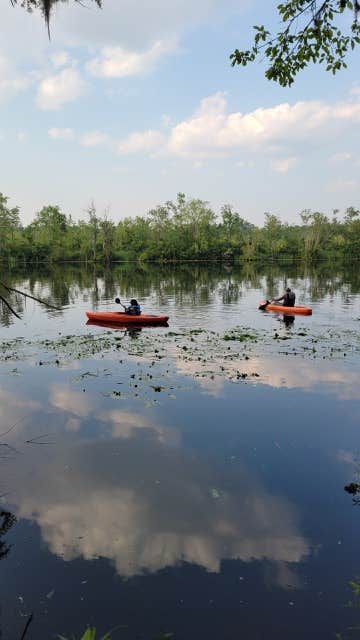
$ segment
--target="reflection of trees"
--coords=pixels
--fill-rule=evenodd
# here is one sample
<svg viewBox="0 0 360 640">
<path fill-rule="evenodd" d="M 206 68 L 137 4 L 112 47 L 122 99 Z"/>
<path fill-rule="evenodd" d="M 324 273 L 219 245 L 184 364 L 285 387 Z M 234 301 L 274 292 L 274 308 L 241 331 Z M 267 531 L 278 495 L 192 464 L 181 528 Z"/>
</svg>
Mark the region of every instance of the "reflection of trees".
<svg viewBox="0 0 360 640">
<path fill-rule="evenodd" d="M 16 521 L 16 517 L 11 513 L 2 509 L 0 512 L 0 559 L 4 558 L 9 554 L 10 546 L 6 542 L 1 539 L 9 531 Z"/>
<path fill-rule="evenodd" d="M 222 283 L 219 290 L 220 296 L 221 294 L 223 304 L 226 305 L 231 304 L 238 301 L 242 294 L 241 290 L 238 283 L 234 282 L 230 279 L 227 281 Z"/>
<path fill-rule="evenodd" d="M 14 315 L 10 308 L 1 300 L 0 324 L 6 327 L 10 326 L 14 320 Z M 19 315 L 24 311 L 24 301 L 19 296 L 13 295 L 12 296 L 8 296 L 10 304 L 13 310 Z"/>
<path fill-rule="evenodd" d="M 356 265 L 339 265 L 335 263 L 323 262 L 312 265 L 307 265 L 303 263 L 289 265 L 278 263 L 265 266 L 258 270 L 265 277 L 266 283 L 266 288 L 269 298 L 278 291 L 282 291 L 291 281 L 291 287 L 296 290 L 298 299 L 302 299 L 309 298 L 314 301 L 320 301 L 328 296 L 332 298 L 336 295 L 340 295 L 345 303 L 349 297 L 360 292 L 360 276 L 359 271 Z"/>
<path fill-rule="evenodd" d="M 352 599 L 347 603 L 347 607 L 355 609 L 360 609 L 360 580 L 359 576 L 356 576 L 355 579 L 348 582 L 352 592 Z M 355 624 L 357 625 L 348 627 L 340 633 L 335 634 L 338 640 L 348 640 L 356 638 L 360 638 L 360 624 Z"/>
<path fill-rule="evenodd" d="M 352 482 L 350 483 L 344 487 L 344 490 L 351 495 L 352 495 L 352 500 L 353 504 L 358 505 L 360 505 L 360 484 L 356 482 Z"/>
<path fill-rule="evenodd" d="M 80 296 L 95 306 L 118 295 L 122 298 L 129 299 L 134 296 L 142 300 L 153 295 L 156 306 L 160 307 L 172 300 L 176 306 L 191 307 L 211 304 L 220 292 L 224 304 L 236 303 L 248 289 L 265 287 L 267 297 L 271 297 L 290 283 L 297 293 L 298 300 L 309 298 L 316 301 L 339 294 L 345 303 L 351 296 L 360 292 L 360 274 L 356 266 L 324 262 L 315 265 L 275 263 L 257 265 L 250 263 L 227 265 L 219 263 L 188 263 L 176 264 L 114 263 L 110 266 L 94 264 L 90 265 L 68 264 L 25 266 L 20 265 L 3 274 L 3 279 L 10 285 L 28 292 L 56 305 L 63 307 L 75 302 Z M 24 310 L 25 301 L 13 292 L 9 297 L 10 304 L 21 314 Z M 5 307 L 1 311 L 0 322 L 7 327 L 12 321 L 11 312 Z M 58 313 L 47 309 L 48 314 Z"/>
</svg>

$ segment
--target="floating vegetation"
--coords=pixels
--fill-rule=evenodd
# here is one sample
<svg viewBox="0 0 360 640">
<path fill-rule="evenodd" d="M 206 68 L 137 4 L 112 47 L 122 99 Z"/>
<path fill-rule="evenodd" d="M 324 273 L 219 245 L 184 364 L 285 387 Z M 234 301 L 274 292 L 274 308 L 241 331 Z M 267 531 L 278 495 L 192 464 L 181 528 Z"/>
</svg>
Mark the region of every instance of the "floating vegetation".
<svg viewBox="0 0 360 640">
<path fill-rule="evenodd" d="M 331 360 L 355 357 L 360 354 L 360 339 L 355 331 L 330 329 L 321 333 L 299 327 L 296 332 L 283 327 L 269 330 L 237 326 L 223 333 L 202 329 L 191 329 L 161 333 L 138 332 L 136 340 L 129 334 L 106 330 L 100 333 L 61 335 L 52 340 L 26 340 L 22 338 L 3 342 L 0 346 L 0 362 L 11 363 L 21 360 L 25 364 L 43 369 L 54 367 L 64 370 L 81 369 L 76 375 L 69 379 L 72 384 L 81 384 L 83 393 L 89 388 L 106 397 L 122 401 L 131 398 L 143 401 L 148 407 L 156 404 L 165 397 L 173 398 L 176 390 L 185 390 L 187 378 L 191 378 L 205 393 L 218 388 L 221 379 L 236 383 L 245 382 L 268 382 L 269 376 L 269 361 L 274 372 L 273 361 L 280 356 L 284 358 Z M 5 372 L 9 375 L 20 375 L 18 368 L 13 366 Z M 106 388 L 106 379 L 112 379 L 111 388 Z"/>
<path fill-rule="evenodd" d="M 95 627 L 87 627 L 84 633 L 79 640 L 111 640 L 112 635 L 111 637 L 112 631 L 108 632 L 104 635 L 100 636 L 97 634 L 96 629 Z M 62 635 L 59 635 L 58 638 L 60 640 L 75 640 L 74 636 L 72 636 L 72 639 L 66 637 Z"/>
<path fill-rule="evenodd" d="M 252 341 L 257 342 L 258 338 L 258 333 L 253 330 L 236 327 L 224 334 L 223 339 L 226 341 L 236 341 L 241 342 Z"/>
<path fill-rule="evenodd" d="M 110 640 L 113 636 L 112 634 L 118 630 L 126 630 L 128 629 L 127 625 L 121 625 L 101 636 L 98 635 L 95 627 L 87 627 L 84 633 L 79 640 Z M 161 632 L 151 638 L 153 640 L 171 640 L 175 635 L 171 632 Z M 59 640 L 75 640 L 75 637 L 68 638 L 60 634 L 58 637 Z"/>
</svg>

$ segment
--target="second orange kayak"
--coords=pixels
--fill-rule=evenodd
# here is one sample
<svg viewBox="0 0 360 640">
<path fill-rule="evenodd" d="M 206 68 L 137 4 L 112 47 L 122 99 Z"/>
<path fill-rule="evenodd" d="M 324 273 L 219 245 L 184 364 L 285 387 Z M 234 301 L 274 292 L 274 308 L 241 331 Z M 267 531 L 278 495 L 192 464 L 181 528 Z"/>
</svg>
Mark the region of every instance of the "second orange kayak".
<svg viewBox="0 0 360 640">
<path fill-rule="evenodd" d="M 265 311 L 269 310 L 282 313 L 286 315 L 300 314 L 301 315 L 312 315 L 312 309 L 308 307 L 301 306 L 297 306 L 289 307 L 274 303 L 274 304 L 270 303 L 266 306 Z M 265 300 L 259 304 L 259 308 L 267 302 Z"/>
</svg>

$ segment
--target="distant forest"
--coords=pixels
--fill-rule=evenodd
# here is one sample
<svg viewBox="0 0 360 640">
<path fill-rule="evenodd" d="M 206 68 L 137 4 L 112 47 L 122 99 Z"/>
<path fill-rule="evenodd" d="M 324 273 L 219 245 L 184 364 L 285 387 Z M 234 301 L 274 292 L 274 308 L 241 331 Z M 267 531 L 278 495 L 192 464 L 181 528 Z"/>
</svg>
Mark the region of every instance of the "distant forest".
<svg viewBox="0 0 360 640">
<path fill-rule="evenodd" d="M 107 212 L 100 215 L 93 204 L 89 206 L 84 220 L 75 221 L 57 206 L 45 206 L 35 216 L 32 222 L 25 227 L 21 222 L 19 207 L 8 208 L 8 198 L 0 193 L 0 260 L 8 262 L 51 262 L 76 261 L 91 262 L 132 261 L 218 260 L 232 262 L 274 260 L 304 260 L 308 262 L 328 258 L 354 259 L 360 257 L 360 210 L 349 206 L 341 217 L 338 210 L 333 211 L 331 217 L 317 211 L 305 210 L 300 213 L 299 224 L 284 224 L 275 214 L 265 213 L 263 227 L 256 226 L 239 215 L 230 204 L 223 205 L 218 216 L 207 202 L 199 199 L 188 199 L 180 192 L 175 201 L 169 201 L 150 210 L 145 216 L 127 217 L 115 223 Z"/>
</svg>

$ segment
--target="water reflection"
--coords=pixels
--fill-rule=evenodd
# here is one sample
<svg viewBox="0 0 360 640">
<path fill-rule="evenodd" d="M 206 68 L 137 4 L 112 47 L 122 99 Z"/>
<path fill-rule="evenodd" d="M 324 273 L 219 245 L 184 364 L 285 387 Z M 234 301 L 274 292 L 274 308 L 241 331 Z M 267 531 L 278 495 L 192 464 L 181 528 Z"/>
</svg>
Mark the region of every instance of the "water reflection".
<svg viewBox="0 0 360 640">
<path fill-rule="evenodd" d="M 103 630 L 118 621 L 120 600 L 124 617 L 142 618 L 136 633 L 129 630 L 130 637 L 148 637 L 149 610 L 159 629 L 166 608 L 170 628 L 183 637 L 219 638 L 229 622 L 227 637 L 331 637 L 344 597 L 336 585 L 344 584 L 356 552 L 356 518 L 360 510 L 351 508 L 353 494 L 344 495 L 343 486 L 355 479 L 353 450 L 357 447 L 357 404 L 338 401 L 358 399 L 358 362 L 350 358 L 322 360 L 322 351 L 313 359 L 312 347 L 302 359 L 296 335 L 301 336 L 305 321 L 309 338 L 327 332 L 329 311 L 337 312 L 338 327 L 344 318 L 341 307 L 360 289 L 359 277 L 352 268 L 332 266 L 306 270 L 303 266 L 189 266 L 115 265 L 110 268 L 68 266 L 8 273 L 9 282 L 69 307 L 60 321 L 49 322 L 50 311 L 35 312 L 33 323 L 3 330 L 5 340 L 15 329 L 34 339 L 28 349 L 35 352 L 33 360 L 2 361 L 0 433 L 10 431 L 5 440 L 18 451 L 0 464 L 1 486 L 10 504 L 3 510 L 22 520 L 0 539 L 0 554 L 14 544 L 4 567 L 2 601 L 9 617 L 5 637 L 18 637 L 15 603 L 23 580 L 27 607 L 50 610 L 39 622 L 38 637 L 50 637 L 62 629 L 62 620 L 70 618 L 68 631 L 79 635 L 90 618 Z M 66 356 L 65 332 L 98 337 L 98 330 L 85 327 L 84 309 L 111 304 L 120 289 L 125 299 L 136 293 L 153 311 L 164 306 L 171 311 L 172 340 L 165 344 L 166 357 L 152 368 L 155 340 L 161 341 L 164 331 L 144 330 L 135 342 L 120 341 L 125 351 L 85 353 L 73 343 L 74 359 Z M 290 280 L 300 299 L 327 300 L 309 322 L 296 317 L 296 329 L 280 330 L 278 319 L 257 313 L 257 304 L 267 289 L 279 290 Z M 227 360 L 222 330 L 236 325 L 256 327 L 257 321 L 270 336 L 272 351 L 243 345 Z M 220 335 L 212 362 L 180 349 L 188 327 L 206 327 L 203 344 L 194 332 L 192 346 L 201 348 L 213 330 Z M 48 330 L 51 340 L 61 334 L 58 345 L 39 368 L 40 350 L 36 344 Z M 334 455 L 334 446 L 340 460 L 352 465 L 351 474 L 345 473 Z M 294 342 L 271 341 L 274 330 Z M 233 368 L 235 385 L 227 384 L 224 374 Z M 279 420 L 279 412 L 289 411 L 295 420 Z M 351 341 L 357 339 L 354 303 Z M 112 564 L 117 574 L 131 580 L 112 579 Z M 247 379 L 264 384 L 256 388 L 246 385 Z M 303 587 L 294 597 L 283 591 Z M 188 593 L 187 609 L 178 603 Z M 41 441 L 53 442 L 51 446 L 34 446 Z M 250 377 L 237 381 L 237 371 Z M 56 598 L 47 599 L 56 584 Z M 297 358 L 284 354 L 297 349 Z M 238 612 L 247 605 L 247 618 Z M 89 562 L 98 557 L 106 562 Z"/>
<path fill-rule="evenodd" d="M 268 299 L 289 283 L 297 292 L 297 299 L 319 301 L 328 298 L 331 302 L 338 294 L 346 305 L 352 297 L 360 292 L 360 277 L 356 265 L 342 265 L 323 263 L 316 265 L 292 264 L 274 264 L 256 265 L 248 263 L 242 265 L 200 264 L 165 265 L 143 264 L 113 264 L 111 268 L 100 265 L 43 265 L 18 267 L 5 272 L 3 278 L 11 286 L 15 286 L 41 298 L 54 301 L 58 305 L 66 308 L 81 299 L 96 309 L 104 301 L 113 300 L 120 290 L 124 299 L 130 299 L 133 295 L 142 300 L 154 296 L 157 310 L 166 306 L 171 298 L 178 307 L 208 306 L 220 298 L 224 306 L 237 304 L 247 291 L 262 289 Z M 24 312 L 24 302 L 15 294 L 10 294 L 9 302 L 20 314 Z M 1 311 L 0 323 L 8 327 L 14 320 L 4 306 Z"/>
<path fill-rule="evenodd" d="M 288 327 L 293 325 L 295 320 L 295 317 L 290 315 L 286 315 L 284 314 L 282 319 L 285 325 L 286 326 Z"/>
<path fill-rule="evenodd" d="M 17 431 L 9 434 L 13 443 L 29 441 L 29 433 L 37 433 L 44 419 L 48 422 L 49 437 L 56 445 L 45 449 L 34 447 L 22 457 L 21 465 L 11 475 L 11 503 L 16 516 L 37 523 L 51 552 L 64 560 L 105 558 L 111 561 L 120 575 L 127 577 L 175 566 L 182 562 L 193 563 L 210 572 L 219 572 L 225 559 L 239 559 L 246 562 L 265 559 L 275 565 L 274 578 L 281 584 L 297 583 L 295 577 L 291 580 L 292 566 L 310 555 L 310 545 L 300 530 L 298 514 L 288 500 L 269 491 L 253 472 L 238 462 L 233 482 L 221 481 L 210 464 L 198 453 L 185 449 L 178 429 L 160 424 L 154 417 L 115 407 L 99 409 L 94 399 L 61 382 L 49 384 L 48 404 L 38 407 L 32 425 L 19 424 Z M 86 435 L 89 431 L 95 433 L 92 440 Z M 6 395 L 11 402 L 12 393 Z"/>
<path fill-rule="evenodd" d="M 299 389 L 315 393 L 324 391 L 341 400 L 357 400 L 359 396 L 359 376 L 356 365 L 352 369 L 340 362 L 335 363 L 324 360 L 306 360 L 300 356 L 294 360 L 294 356 L 285 353 L 281 356 L 259 355 L 253 355 L 247 360 L 243 358 L 235 358 L 225 364 L 211 362 L 211 373 L 202 374 L 199 363 L 193 360 L 185 359 L 173 349 L 173 355 L 177 372 L 182 375 L 194 376 L 197 385 L 207 393 L 215 397 L 221 396 L 227 383 L 227 379 L 238 381 L 239 376 L 250 381 L 254 384 L 259 383 L 275 388 Z M 226 367 L 226 379 L 223 373 Z"/>
<path fill-rule="evenodd" d="M 127 577 L 176 565 L 183 561 L 196 564 L 211 572 L 219 572 L 222 560 L 236 558 L 246 561 L 266 559 L 274 563 L 298 563 L 309 554 L 309 545 L 300 531 L 296 511 L 286 499 L 272 494 L 245 468 L 238 469 L 237 489 L 214 485 L 214 471 L 203 461 L 175 445 L 175 441 L 162 436 L 166 431 L 154 432 L 143 423 L 125 434 L 112 426 L 116 441 L 90 442 L 67 448 L 29 476 L 25 485 L 16 486 L 16 513 L 20 517 L 36 521 L 50 550 L 68 562 L 80 556 L 88 560 L 101 557 L 111 560 L 119 574 Z"/>
<path fill-rule="evenodd" d="M 6 557 L 10 551 L 10 547 L 4 539 L 2 538 L 6 535 L 16 522 L 16 518 L 10 511 L 0 510 L 0 560 Z"/>
<path fill-rule="evenodd" d="M 352 501 L 354 505 L 360 505 L 360 484 L 356 482 L 352 482 L 347 485 L 345 485 L 344 489 L 348 494 L 352 495 Z"/>
<path fill-rule="evenodd" d="M 273 358 L 260 357 L 252 358 L 251 362 L 246 362 L 242 365 L 242 369 L 249 373 L 255 368 L 261 377 L 262 382 L 276 388 L 300 389 L 316 393 L 322 387 L 326 391 L 343 400 L 359 399 L 359 375 L 356 370 L 349 369 L 344 365 L 337 363 L 337 367 L 331 366 L 325 361 L 307 361 L 298 357 L 296 365 L 290 357 L 285 356 L 277 359 L 275 367 Z"/>
</svg>

